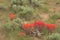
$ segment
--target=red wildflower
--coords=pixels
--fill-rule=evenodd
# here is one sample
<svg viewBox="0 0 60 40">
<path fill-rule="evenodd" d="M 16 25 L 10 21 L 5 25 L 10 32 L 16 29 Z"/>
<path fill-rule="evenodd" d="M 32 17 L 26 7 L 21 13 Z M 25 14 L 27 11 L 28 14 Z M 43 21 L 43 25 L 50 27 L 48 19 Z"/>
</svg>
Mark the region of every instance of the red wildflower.
<svg viewBox="0 0 60 40">
<path fill-rule="evenodd" d="M 47 29 L 50 30 L 55 30 L 56 28 L 56 24 L 46 24 Z"/>
<path fill-rule="evenodd" d="M 34 24 L 32 23 L 29 25 L 32 27 L 34 27 Z"/>
<path fill-rule="evenodd" d="M 34 24 L 32 24 L 34 23 L 30 24 L 30 28 L 34 28 Z"/>
<path fill-rule="evenodd" d="M 25 32 L 19 32 L 18 35 L 20 36 L 24 36 L 25 34 Z"/>
<path fill-rule="evenodd" d="M 10 15 L 9 13 L 9 17 L 12 21 L 15 17 L 15 14 L 11 13 Z"/>
<path fill-rule="evenodd" d="M 30 24 L 23 24 L 22 27 L 25 31 L 26 30 L 30 28 Z"/>
<path fill-rule="evenodd" d="M 23 24 L 22 27 L 24 30 L 27 30 L 34 27 L 34 24 L 30 24 L 26 23 L 28 24 Z"/>
<path fill-rule="evenodd" d="M 40 28 L 41 30 L 45 25 L 45 23 L 40 21 L 35 21 L 34 24 L 35 26 Z"/>
</svg>

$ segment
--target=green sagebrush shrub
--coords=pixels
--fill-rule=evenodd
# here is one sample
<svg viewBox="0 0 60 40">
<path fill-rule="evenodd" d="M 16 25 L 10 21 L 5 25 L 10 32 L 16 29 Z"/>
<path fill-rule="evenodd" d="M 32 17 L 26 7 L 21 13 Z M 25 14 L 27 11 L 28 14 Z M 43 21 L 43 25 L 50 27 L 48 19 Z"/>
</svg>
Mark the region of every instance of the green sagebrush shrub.
<svg viewBox="0 0 60 40">
<path fill-rule="evenodd" d="M 56 33 L 52 33 L 54 34 L 49 35 L 47 39 L 48 40 L 60 40 L 60 34 Z"/>
<path fill-rule="evenodd" d="M 42 0 L 11 0 L 11 8 L 10 7 L 11 11 L 13 11 L 15 13 L 18 14 L 19 18 L 21 18 L 26 20 L 32 20 L 32 19 L 36 19 L 36 17 L 35 14 L 38 14 L 38 11 L 39 9 L 43 9 L 44 10 L 46 9 L 46 11 L 49 10 L 46 7 L 44 7 L 44 4 Z M 37 13 L 35 13 L 37 11 Z M 42 11 L 40 10 L 40 11 Z M 35 14 L 34 14 L 35 13 Z"/>
<path fill-rule="evenodd" d="M 11 22 L 7 22 L 9 23 L 3 24 L 4 29 L 5 27 L 6 32 L 10 32 L 8 33 L 12 32 L 16 31 L 16 32 L 20 30 L 18 25 Z"/>
</svg>

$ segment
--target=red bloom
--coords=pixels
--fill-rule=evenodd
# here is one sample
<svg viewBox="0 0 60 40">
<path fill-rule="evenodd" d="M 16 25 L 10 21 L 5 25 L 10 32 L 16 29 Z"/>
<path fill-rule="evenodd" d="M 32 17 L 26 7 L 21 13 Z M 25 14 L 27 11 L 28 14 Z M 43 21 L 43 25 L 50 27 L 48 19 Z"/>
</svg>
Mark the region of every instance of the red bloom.
<svg viewBox="0 0 60 40">
<path fill-rule="evenodd" d="M 15 17 L 15 14 L 11 13 L 10 15 L 9 13 L 9 17 L 12 21 Z"/>
<path fill-rule="evenodd" d="M 19 32 L 18 35 L 20 36 L 24 36 L 25 34 L 25 32 Z"/>
<path fill-rule="evenodd" d="M 44 28 L 45 24 L 44 22 L 39 21 L 35 21 L 34 24 L 35 26 L 40 28 L 40 29 Z"/>
<path fill-rule="evenodd" d="M 34 27 L 34 24 L 30 24 L 26 23 L 28 24 L 23 24 L 22 27 L 24 30 L 27 30 L 31 28 L 32 27 Z"/>
<path fill-rule="evenodd" d="M 34 27 L 34 26 L 33 22 L 31 25 L 30 23 L 30 27 Z"/>
<path fill-rule="evenodd" d="M 34 24 L 32 24 L 34 23 L 30 24 L 30 28 L 34 29 Z"/>
<path fill-rule="evenodd" d="M 55 30 L 56 28 L 56 24 L 46 24 L 47 29 L 50 30 Z"/>
</svg>

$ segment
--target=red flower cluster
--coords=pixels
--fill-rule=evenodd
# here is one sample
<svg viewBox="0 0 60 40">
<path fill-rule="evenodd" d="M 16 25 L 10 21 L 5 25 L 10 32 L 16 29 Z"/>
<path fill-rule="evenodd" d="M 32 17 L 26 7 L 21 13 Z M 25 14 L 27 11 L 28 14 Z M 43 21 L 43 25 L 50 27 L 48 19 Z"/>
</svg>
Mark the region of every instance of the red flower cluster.
<svg viewBox="0 0 60 40">
<path fill-rule="evenodd" d="M 10 12 L 9 17 L 12 21 L 15 17 L 15 14 L 11 13 Z"/>
<path fill-rule="evenodd" d="M 54 32 L 55 29 L 56 29 L 56 24 L 45 24 L 44 22 L 41 22 L 41 21 L 34 21 L 34 23 L 31 24 L 30 23 L 27 23 L 22 25 L 23 30 L 24 29 L 26 32 L 30 32 L 31 33 L 30 29 L 32 29 L 32 31 L 37 31 L 35 29 L 38 29 L 38 31 L 43 32 L 44 28 L 46 28 L 47 32 L 50 32 L 50 33 Z M 32 28 L 33 28 L 33 29 Z"/>
<path fill-rule="evenodd" d="M 22 27 L 24 30 L 27 30 L 31 28 L 35 28 L 35 27 L 40 29 L 40 30 L 44 28 L 45 24 L 44 22 L 36 21 L 35 22 L 31 24 L 27 23 L 28 24 L 23 24 Z"/>
<path fill-rule="evenodd" d="M 35 21 L 34 23 L 35 27 L 39 27 L 37 28 L 42 29 L 45 27 L 45 23 L 40 21 Z"/>
<path fill-rule="evenodd" d="M 28 24 L 23 24 L 22 27 L 24 30 L 27 30 L 35 26 L 33 25 L 35 24 L 30 24 L 26 23 Z"/>
<path fill-rule="evenodd" d="M 38 21 L 36 21 L 32 24 L 30 24 L 26 23 L 28 24 L 23 24 L 23 26 L 22 26 L 24 30 L 27 30 L 33 27 L 34 29 L 36 27 L 40 30 L 44 29 L 42 28 L 47 28 L 47 30 L 51 30 L 51 31 L 56 29 L 56 24 L 45 24 L 44 22 Z"/>
<path fill-rule="evenodd" d="M 50 31 L 57 29 L 56 28 L 56 24 L 46 24 L 46 26 L 49 32 Z"/>
</svg>

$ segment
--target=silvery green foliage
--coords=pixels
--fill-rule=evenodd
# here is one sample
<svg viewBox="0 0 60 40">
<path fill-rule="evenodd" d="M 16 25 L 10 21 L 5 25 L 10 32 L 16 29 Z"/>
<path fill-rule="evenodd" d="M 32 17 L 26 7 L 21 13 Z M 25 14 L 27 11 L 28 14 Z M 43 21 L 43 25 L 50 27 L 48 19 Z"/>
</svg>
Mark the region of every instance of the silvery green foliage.
<svg viewBox="0 0 60 40">
<path fill-rule="evenodd" d="M 14 0 L 13 2 L 12 0 L 12 4 L 11 11 L 15 12 L 13 13 L 18 13 L 18 15 L 20 18 L 24 18 L 28 20 L 33 19 L 33 16 L 35 8 L 39 8 L 37 9 L 41 8 L 41 7 L 43 3 L 42 1 L 38 0 Z M 28 17 L 27 18 L 27 16 L 28 16 Z"/>
<path fill-rule="evenodd" d="M 35 3 L 36 5 L 40 5 L 44 2 L 43 1 L 37 0 L 32 0 L 32 3 Z"/>
<path fill-rule="evenodd" d="M 15 13 L 16 10 L 16 12 L 20 12 L 18 11 L 22 9 L 19 8 L 21 7 L 25 6 L 23 7 L 27 6 L 31 8 L 32 8 L 31 6 L 33 6 L 34 9 L 35 6 L 36 8 L 42 6 L 43 2 L 44 1 L 36 0 L 11 0 L 12 7 L 11 7 Z M 27 8 L 28 10 L 30 9 L 28 8 Z M 29 5 L 30 3 L 31 5 Z M 31 9 L 31 10 L 32 10 L 32 9 Z"/>
<path fill-rule="evenodd" d="M 11 4 L 16 3 L 17 3 L 17 0 L 11 0 Z"/>
<path fill-rule="evenodd" d="M 47 40 L 60 40 L 60 34 L 56 33 L 52 33 L 54 34 L 48 36 Z"/>
<path fill-rule="evenodd" d="M 12 1 L 13 3 L 12 3 L 12 7 L 11 7 L 14 12 L 16 11 L 16 12 L 19 12 L 22 9 L 23 11 L 26 8 L 26 6 L 30 7 L 27 5 L 28 4 L 27 2 L 29 2 L 27 0 L 17 0 L 16 2 L 15 1 Z M 27 8 L 29 10 L 29 8 Z M 14 3 L 15 3 L 15 4 Z M 23 9 L 22 8 L 23 8 Z"/>
</svg>

